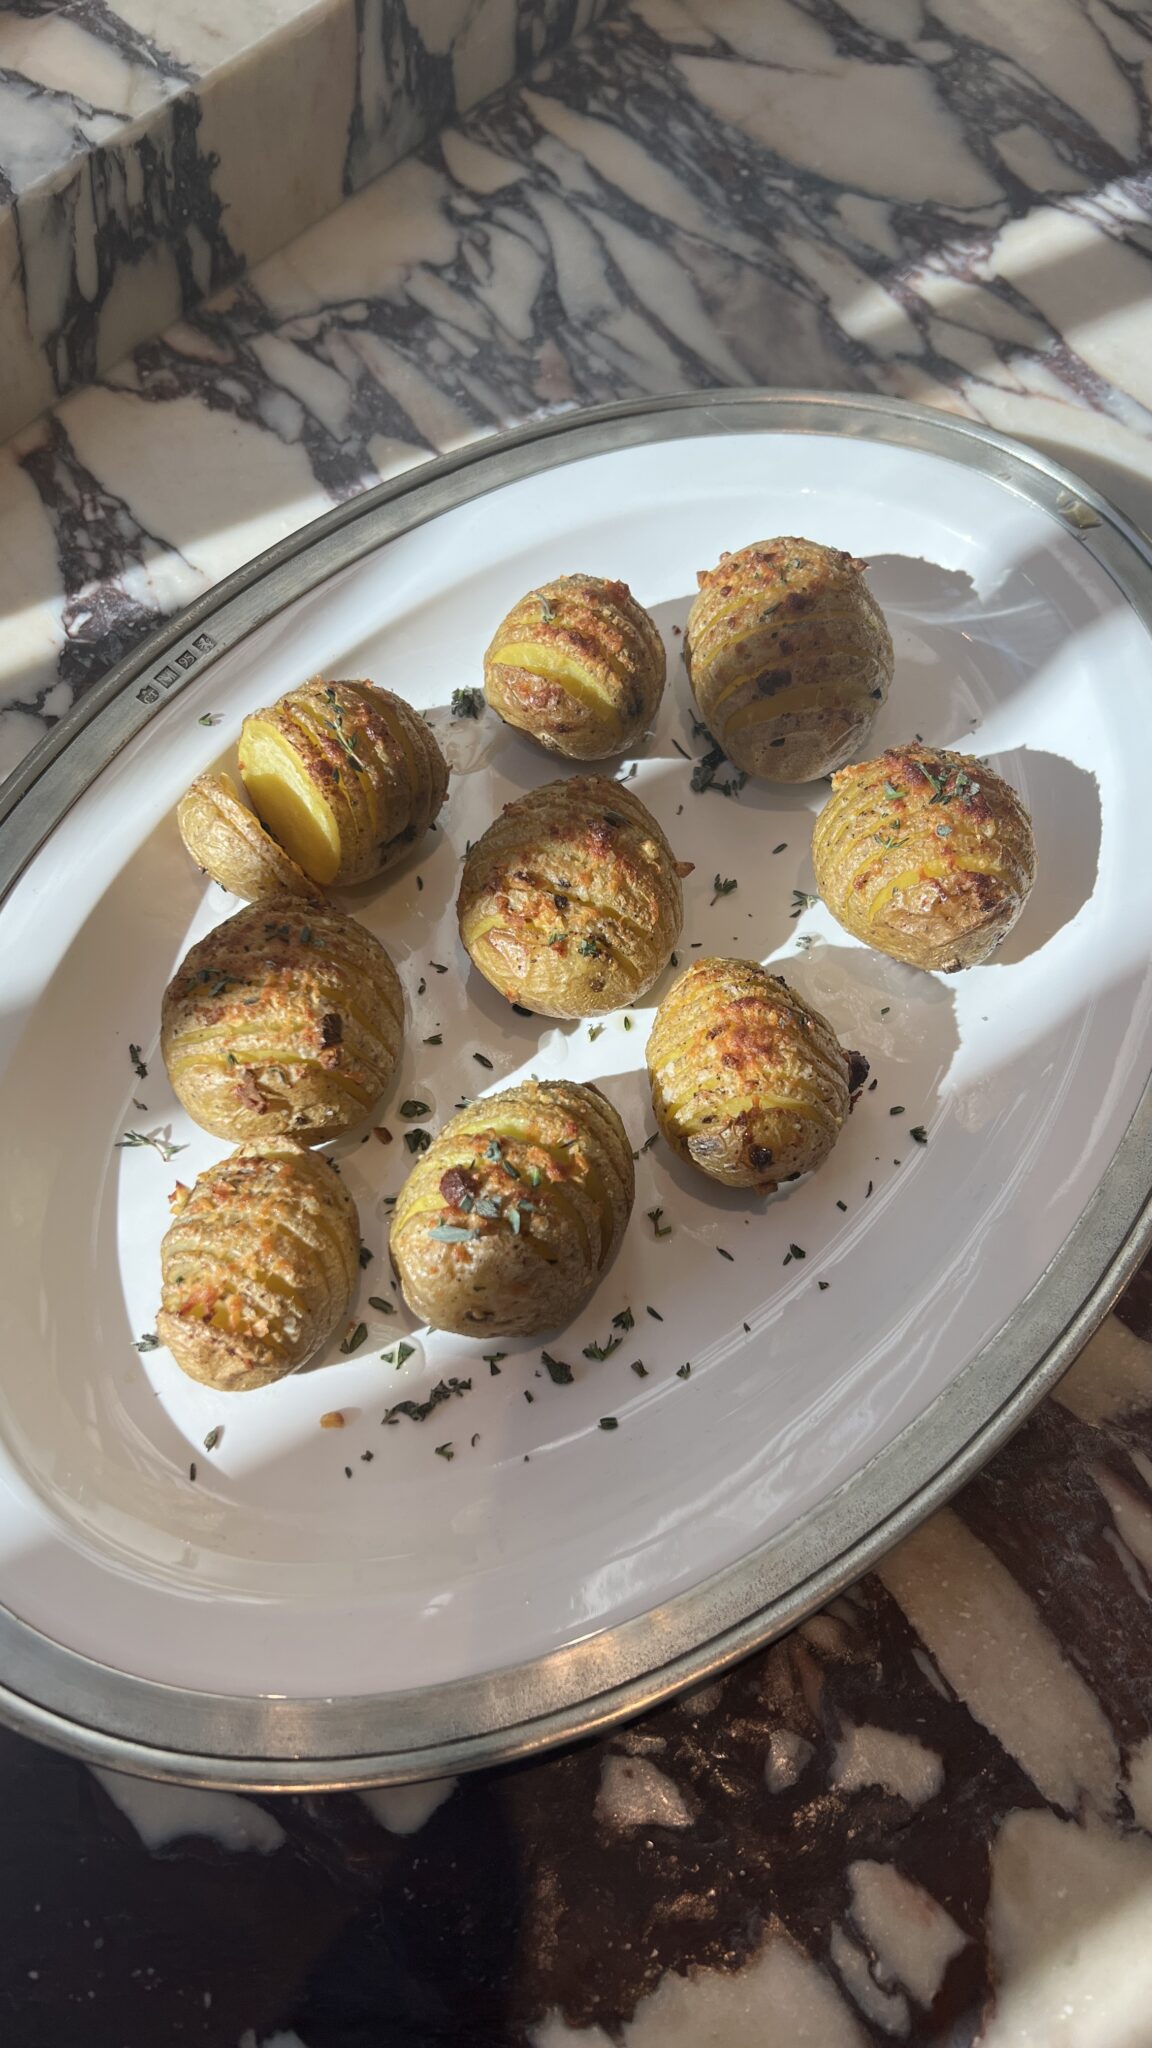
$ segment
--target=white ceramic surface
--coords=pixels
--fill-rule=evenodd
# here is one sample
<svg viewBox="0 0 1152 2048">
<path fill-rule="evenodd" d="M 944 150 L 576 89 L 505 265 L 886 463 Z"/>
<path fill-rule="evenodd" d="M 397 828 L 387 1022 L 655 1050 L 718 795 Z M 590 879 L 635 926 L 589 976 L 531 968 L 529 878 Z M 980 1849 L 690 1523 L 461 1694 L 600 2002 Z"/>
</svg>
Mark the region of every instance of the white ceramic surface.
<svg viewBox="0 0 1152 2048">
<path fill-rule="evenodd" d="M 170 704 L 78 803 L 0 912 L 5 987 L 0 1025 L 0 1375 L 0 1584 L 6 1606 L 55 1640 L 134 1674 L 223 1692 L 341 1696 L 421 1685 L 520 1663 L 644 1611 L 742 1555 L 847 1480 L 945 1388 L 1044 1270 L 1101 1177 L 1152 1068 L 1152 876 L 1142 850 L 1147 799 L 1140 747 L 1152 677 L 1152 648 L 1118 591 L 1067 531 L 995 482 L 931 456 L 861 442 L 721 435 L 604 455 L 489 495 L 407 536 L 284 612 Z M 656 1146 L 640 1157 L 635 1216 L 620 1258 L 587 1311 L 548 1347 L 575 1367 L 575 1385 L 553 1386 L 533 1346 L 433 1337 L 365 1306 L 388 1294 L 385 1203 L 405 1171 L 399 1102 L 419 1096 L 439 1122 L 459 1097 L 529 1074 L 600 1079 L 640 1146 L 653 1128 L 642 1069 L 650 1009 L 608 1019 L 603 1032 L 516 1016 L 466 965 L 453 919 L 459 855 L 501 804 L 557 767 L 493 720 L 451 721 L 452 690 L 476 683 L 491 626 L 523 588 L 570 567 L 625 576 L 668 634 L 670 690 L 632 782 L 696 872 L 687 883 L 682 962 L 698 947 L 775 960 L 871 1061 L 875 1077 L 823 1173 L 764 1204 L 709 1189 Z M 337 1146 L 373 1258 L 361 1287 L 366 1345 L 256 1395 L 222 1397 L 183 1379 L 166 1353 L 132 1349 L 154 1325 L 166 1191 L 226 1150 L 178 1113 L 155 1052 L 160 992 L 187 945 L 234 906 L 193 871 L 179 845 L 171 809 L 192 774 L 227 756 L 244 712 L 313 670 L 375 677 L 428 710 L 456 770 L 442 826 L 399 872 L 347 900 L 394 953 L 411 1013 L 404 1069 L 377 1119 L 394 1137 Z M 911 735 L 985 754 L 1021 791 L 1035 818 L 1041 874 L 1025 916 L 996 961 L 961 978 L 927 978 L 857 947 L 820 908 L 790 920 L 794 891 L 812 887 L 807 839 L 824 787 L 695 794 L 679 746 L 699 757 L 678 638 L 699 569 L 744 540 L 797 531 L 862 553 L 894 630 L 899 666 L 876 743 Z M 454 1372 L 473 1386 L 422 1422 L 381 1428 L 384 1409 Z M 114 1147 L 124 1129 L 170 1129 L 179 1158 Z M 582 1357 L 626 1305 L 636 1324 L 608 1360 Z M 402 1337 L 416 1347 L 401 1371 L 380 1356 Z M 657 1241 L 644 1212 L 659 1204 L 673 1234 Z M 149 1077 L 134 1077 L 128 1044 L 142 1046 Z M 338 1407 L 348 1426 L 321 1432 L 320 1414 Z M 715 902 L 715 875 L 738 884 Z"/>
</svg>

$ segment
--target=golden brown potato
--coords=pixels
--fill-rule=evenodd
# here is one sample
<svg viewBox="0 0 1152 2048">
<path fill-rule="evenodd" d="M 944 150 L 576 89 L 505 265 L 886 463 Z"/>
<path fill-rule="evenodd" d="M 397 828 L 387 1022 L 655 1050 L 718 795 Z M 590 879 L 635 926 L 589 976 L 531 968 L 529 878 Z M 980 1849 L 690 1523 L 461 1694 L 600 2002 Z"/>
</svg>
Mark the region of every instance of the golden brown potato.
<svg viewBox="0 0 1152 2048">
<path fill-rule="evenodd" d="M 173 1088 L 190 1115 L 213 1134 L 236 1140 L 287 1134 L 314 1140 L 336 1135 L 361 1119 L 389 1085 L 401 1053 L 404 997 L 392 962 L 379 942 L 359 924 L 333 909 L 282 896 L 247 906 L 194 945 L 164 993 L 160 1047 Z"/>
<path fill-rule="evenodd" d="M 424 720 L 399 697 L 368 682 L 313 680 L 245 719 L 239 742 L 239 771 L 260 820 L 312 880 L 323 885 L 360 883 L 387 867 L 427 831 L 443 805 L 449 772 L 440 748 Z"/>
<path fill-rule="evenodd" d="M 698 574 L 700 589 L 688 619 L 684 644 L 686 665 L 703 720 L 730 760 L 745 773 L 780 782 L 800 782 L 826 775 L 847 761 L 864 742 L 891 683 L 894 650 L 884 615 L 861 574 L 865 566 L 847 553 L 799 538 L 785 537 L 757 543 L 722 557 L 716 569 Z"/>
<path fill-rule="evenodd" d="M 527 733 L 549 750 L 580 760 L 602 759 L 632 747 L 655 717 L 664 688 L 666 664 L 663 644 L 656 626 L 624 583 L 578 573 L 558 578 L 523 597 L 500 624 L 484 659 L 486 699 L 507 723 Z"/>
<path fill-rule="evenodd" d="M 476 1102 L 452 1118 L 414 1167 L 397 1198 L 389 1242 L 392 1259 L 409 1307 L 436 1328 L 462 1334 L 531 1335 L 562 1324 L 580 1307 L 617 1251 L 635 1198 L 630 1142 L 617 1112 L 596 1087 L 562 1082 L 520 1084 Z"/>
<path fill-rule="evenodd" d="M 179 1184 L 172 1200 L 174 1218 L 161 1245 L 162 1303 L 156 1332 L 186 1374 L 223 1392 L 263 1387 L 297 1368 L 324 1342 L 347 1314 L 358 1279 L 359 1232 L 356 1206 L 330 1163 L 288 1137 L 248 1144 L 200 1175 L 191 1191 Z"/>
<path fill-rule="evenodd" d="M 222 772 L 201 774 L 192 784 L 177 805 L 177 823 L 184 845 L 198 866 L 212 879 L 232 893 L 250 901 L 287 893 L 312 902 L 324 902 L 323 893 L 265 830 L 241 798 L 230 775 Z"/>
<path fill-rule="evenodd" d="M 698 961 L 680 976 L 657 1009 L 646 1052 L 654 1109 L 661 1133 L 678 1155 L 724 1185 L 772 1192 L 779 1183 L 816 1169 L 828 1155 L 869 1069 L 863 1055 L 843 1051 L 828 1021 L 783 981 L 753 961 L 715 957 Z"/>
<path fill-rule="evenodd" d="M 925 969 L 950 973 L 985 961 L 1018 919 L 1035 877 L 1035 853 L 1031 822 L 1018 794 L 989 767 L 971 757 L 916 744 L 891 749 L 873 761 L 848 767 L 833 777 L 833 793 L 817 819 L 812 838 L 817 887 L 831 912 L 851 934 L 894 958 Z"/>
<path fill-rule="evenodd" d="M 466 855 L 457 907 L 462 942 L 477 968 L 502 995 L 541 1014 L 565 1018 L 592 1017 L 637 1000 L 660 974 L 680 934 L 683 912 L 681 878 L 691 872 L 691 863 L 677 863 L 658 824 L 640 800 L 620 784 L 597 777 L 578 777 L 545 785 L 510 803 Z"/>
</svg>

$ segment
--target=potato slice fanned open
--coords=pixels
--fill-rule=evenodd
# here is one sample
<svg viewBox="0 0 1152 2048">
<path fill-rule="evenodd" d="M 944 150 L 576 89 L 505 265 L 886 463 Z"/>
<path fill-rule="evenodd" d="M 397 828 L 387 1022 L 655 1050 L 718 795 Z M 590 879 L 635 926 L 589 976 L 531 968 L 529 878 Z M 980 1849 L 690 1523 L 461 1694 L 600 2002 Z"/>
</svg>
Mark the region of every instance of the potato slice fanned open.
<svg viewBox="0 0 1152 2048">
<path fill-rule="evenodd" d="M 715 957 L 696 961 L 673 985 L 657 1010 L 646 1051 L 653 1105 L 661 1133 L 678 1155 L 724 1185 L 770 1192 L 780 1183 L 817 1168 L 833 1148 L 854 1097 L 868 1076 L 868 1063 L 860 1054 L 844 1052 L 826 1018 L 785 982 L 753 961 Z"/>
<path fill-rule="evenodd" d="M 194 1120 L 216 1135 L 236 1140 L 285 1134 L 314 1139 L 335 1135 L 361 1120 L 388 1086 L 400 1057 L 404 1016 L 402 988 L 387 952 L 364 927 L 330 907 L 279 896 L 247 906 L 193 946 L 167 988 L 162 1007 L 161 1050 L 175 1093 Z"/>
<path fill-rule="evenodd" d="M 312 880 L 324 886 L 364 881 L 394 862 L 426 832 L 444 803 L 449 773 L 440 747 L 423 719 L 401 698 L 366 681 L 325 681 L 317 678 L 286 694 L 272 707 L 247 716 L 239 740 L 239 768 L 251 802 L 264 825 Z"/>
<path fill-rule="evenodd" d="M 812 849 L 817 885 L 829 910 L 851 934 L 891 957 L 928 970 L 952 972 L 986 961 L 1017 921 L 1035 878 L 1035 850 L 1031 820 L 1016 791 L 989 767 L 975 758 L 918 744 L 890 749 L 875 760 L 848 767 L 833 777 L 833 793 L 815 823 Z"/>
<path fill-rule="evenodd" d="M 242 800 L 231 777 L 223 772 L 201 774 L 190 786 L 177 806 L 177 823 L 185 847 L 199 867 L 226 890 L 251 902 L 286 893 L 314 902 L 324 902 L 323 893 L 264 828 Z"/>
<path fill-rule="evenodd" d="M 786 537 L 753 544 L 722 556 L 716 568 L 699 574 L 699 592 L 687 620 L 684 645 L 686 667 L 705 724 L 736 768 L 772 781 L 795 782 L 822 777 L 849 760 L 864 742 L 888 690 L 893 671 L 892 641 L 884 616 L 862 573 L 866 565 L 843 551 L 800 538 Z"/>
<path fill-rule="evenodd" d="M 156 1332 L 185 1374 L 225 1392 L 263 1387 L 304 1363 L 346 1317 L 358 1279 L 359 1229 L 355 1204 L 329 1162 L 288 1137 L 246 1145 L 199 1176 L 191 1190 L 178 1186 L 172 1201 L 174 1217 L 161 1246 L 162 1301 Z"/>
<path fill-rule="evenodd" d="M 677 862 L 659 825 L 641 801 L 618 782 L 582 776 L 547 784 L 510 803 L 466 855 L 457 904 L 461 940 L 477 968 L 502 994 L 542 1015 L 573 1018 L 598 1015 L 638 999 L 662 971 L 679 936 L 683 915 L 681 880 L 692 864 Z"/>
<path fill-rule="evenodd" d="M 546 748 L 574 759 L 602 759 L 632 747 L 655 717 L 663 692 L 666 668 L 664 646 L 656 626 L 625 583 L 584 574 L 557 577 L 519 600 L 498 628 L 485 656 L 485 695 L 504 721 L 530 735 Z"/>
<path fill-rule="evenodd" d="M 596 1087 L 571 1082 L 522 1083 L 471 1104 L 451 1119 L 413 1168 L 396 1201 L 390 1240 L 391 1254 L 408 1306 L 436 1328 L 461 1334 L 530 1335 L 558 1326 L 574 1314 L 617 1252 L 635 1199 L 630 1140 L 616 1111 Z"/>
</svg>

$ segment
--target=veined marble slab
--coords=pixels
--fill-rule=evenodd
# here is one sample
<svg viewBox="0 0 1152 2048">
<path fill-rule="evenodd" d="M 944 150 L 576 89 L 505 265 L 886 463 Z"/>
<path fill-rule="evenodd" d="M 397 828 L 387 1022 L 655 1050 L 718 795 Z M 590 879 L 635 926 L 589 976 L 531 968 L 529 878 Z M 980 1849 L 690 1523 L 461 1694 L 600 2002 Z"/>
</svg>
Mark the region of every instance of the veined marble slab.
<svg viewBox="0 0 1152 2048">
<path fill-rule="evenodd" d="M 23 0 L 0 13 L 0 435 L 10 434 L 65 391 L 104 372 L 136 345 L 315 221 L 430 135 L 603 13 L 606 0 L 189 0 L 181 6 L 154 0 Z"/>
</svg>

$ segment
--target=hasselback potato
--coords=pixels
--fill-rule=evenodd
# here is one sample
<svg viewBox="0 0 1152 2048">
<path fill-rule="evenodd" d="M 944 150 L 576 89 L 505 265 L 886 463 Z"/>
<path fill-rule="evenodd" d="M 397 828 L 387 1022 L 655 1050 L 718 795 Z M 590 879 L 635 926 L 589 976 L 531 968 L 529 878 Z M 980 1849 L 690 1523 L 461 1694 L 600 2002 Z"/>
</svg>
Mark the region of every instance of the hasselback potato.
<svg viewBox="0 0 1152 2048">
<path fill-rule="evenodd" d="M 567 1018 L 594 1016 L 637 1000 L 661 972 L 680 933 L 683 911 L 681 880 L 692 865 L 676 862 L 661 830 L 643 803 L 618 783 L 595 777 L 577 777 L 543 786 L 510 803 L 466 855 L 457 907 L 462 942 L 480 972 L 507 998 L 541 1014 Z"/>
<path fill-rule="evenodd" d="M 301 1365 L 344 1319 L 351 1303 L 359 1271 L 359 1229 L 355 1205 L 330 1163 L 288 1137 L 248 1144 L 200 1175 L 190 1191 L 179 1185 L 172 1200 L 174 1218 L 161 1245 L 162 1301 L 156 1333 L 188 1376 L 226 1392 L 263 1387 Z"/>
<path fill-rule="evenodd" d="M 634 599 L 626 583 L 581 574 L 559 577 L 524 596 L 500 624 L 485 656 L 484 675 L 486 699 L 507 723 L 526 732 L 550 750 L 581 760 L 605 758 L 632 747 L 655 717 L 664 689 L 666 666 L 663 642 L 651 617 Z"/>
<path fill-rule="evenodd" d="M 617 1112 L 596 1087 L 562 1082 L 520 1084 L 476 1102 L 453 1117 L 414 1166 L 396 1201 L 390 1239 L 391 1257 L 409 1307 L 435 1327 L 461 1334 L 531 1335 L 559 1325 L 579 1308 L 618 1249 L 635 1197 L 630 1143 Z"/>
<path fill-rule="evenodd" d="M 983 962 L 1015 924 L 1035 879 L 1035 852 L 1031 821 L 1018 795 L 1001 777 L 977 759 L 919 744 L 890 749 L 875 760 L 847 768 L 833 777 L 833 794 L 818 817 L 813 833 L 813 858 L 818 888 L 830 911 L 851 934 L 895 958 L 926 969 L 951 972 Z"/>
<path fill-rule="evenodd" d="M 699 591 L 688 618 L 684 644 L 686 668 L 704 721 L 733 764 L 747 773 L 780 782 L 807 781 L 827 774 L 848 760 L 864 742 L 892 681 L 892 641 L 882 610 L 862 576 L 864 565 L 845 552 L 800 538 L 786 537 L 753 544 L 722 556 L 715 570 L 698 573 Z"/>
<path fill-rule="evenodd" d="M 173 1088 L 192 1118 L 216 1135 L 237 1140 L 287 1134 L 315 1140 L 334 1135 L 360 1120 L 389 1085 L 401 1052 L 404 998 L 393 964 L 379 942 L 358 923 L 329 907 L 280 896 L 247 906 L 193 946 L 166 990 L 162 1010 L 161 1050 Z"/>
<path fill-rule="evenodd" d="M 832 1149 L 853 1099 L 867 1077 L 868 1064 L 859 1053 L 844 1052 L 826 1018 L 785 982 L 753 961 L 715 957 L 699 960 L 678 978 L 657 1009 L 646 1052 L 654 1109 L 661 1133 L 679 1156 L 729 1187 L 752 1187 L 763 1193 L 820 1165 Z"/>
<path fill-rule="evenodd" d="M 359 883 L 384 869 L 427 831 L 443 804 L 449 774 L 442 752 L 426 723 L 403 699 L 368 682 L 313 679 L 245 719 L 239 742 L 239 766 L 247 792 L 261 821 L 313 881 L 323 885 Z"/>
<path fill-rule="evenodd" d="M 200 868 L 229 892 L 251 901 L 285 893 L 314 902 L 324 902 L 323 894 L 264 828 L 242 800 L 231 777 L 224 772 L 201 774 L 191 785 L 177 805 L 177 823 L 185 847 Z"/>
</svg>

